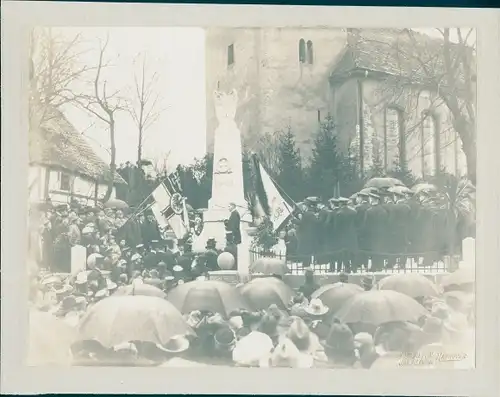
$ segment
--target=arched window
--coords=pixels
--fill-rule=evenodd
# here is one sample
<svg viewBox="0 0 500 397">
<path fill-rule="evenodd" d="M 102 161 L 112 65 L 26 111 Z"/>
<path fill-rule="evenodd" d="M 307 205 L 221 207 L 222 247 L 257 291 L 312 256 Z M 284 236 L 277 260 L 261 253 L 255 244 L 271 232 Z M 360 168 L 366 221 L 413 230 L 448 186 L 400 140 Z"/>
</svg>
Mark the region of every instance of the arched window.
<svg viewBox="0 0 500 397">
<path fill-rule="evenodd" d="M 440 146 L 439 139 L 438 124 L 436 116 L 429 111 L 425 111 L 422 115 L 421 149 L 422 157 L 422 172 L 424 177 L 434 175 L 440 171 Z"/>
<path fill-rule="evenodd" d="M 313 48 L 313 44 L 311 40 L 307 41 L 307 63 L 309 64 L 313 64 L 314 60 Z"/>
<path fill-rule="evenodd" d="M 397 165 L 403 165 L 406 160 L 405 140 L 404 131 L 403 111 L 396 107 L 387 107 L 385 113 L 385 123 L 384 146 L 384 165 L 386 171 L 392 169 Z"/>
<path fill-rule="evenodd" d="M 300 39 L 299 44 L 299 62 L 301 63 L 305 63 L 306 61 L 306 47 L 304 39 Z"/>
</svg>

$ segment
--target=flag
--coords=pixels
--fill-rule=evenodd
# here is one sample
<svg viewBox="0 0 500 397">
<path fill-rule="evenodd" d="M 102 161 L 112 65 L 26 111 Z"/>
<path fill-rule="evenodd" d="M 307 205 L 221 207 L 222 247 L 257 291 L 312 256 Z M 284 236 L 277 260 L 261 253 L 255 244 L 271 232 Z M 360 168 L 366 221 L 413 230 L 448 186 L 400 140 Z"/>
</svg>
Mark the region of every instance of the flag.
<svg viewBox="0 0 500 397">
<path fill-rule="evenodd" d="M 287 203 L 287 202 L 280 193 L 277 187 L 263 166 L 255 158 L 255 162 L 257 174 L 257 200 L 266 214 L 270 219 L 273 225 L 273 229 L 276 231 L 287 221 L 292 214 L 293 210 L 291 205 Z"/>
<path fill-rule="evenodd" d="M 185 201 L 178 191 L 169 189 L 165 184 L 162 183 L 153 191 L 152 196 L 154 202 L 151 207 L 151 209 L 160 227 L 165 227 L 169 226 L 173 231 L 177 239 L 183 238 L 189 231 L 188 225 L 189 219 L 184 219 L 185 215 Z"/>
</svg>

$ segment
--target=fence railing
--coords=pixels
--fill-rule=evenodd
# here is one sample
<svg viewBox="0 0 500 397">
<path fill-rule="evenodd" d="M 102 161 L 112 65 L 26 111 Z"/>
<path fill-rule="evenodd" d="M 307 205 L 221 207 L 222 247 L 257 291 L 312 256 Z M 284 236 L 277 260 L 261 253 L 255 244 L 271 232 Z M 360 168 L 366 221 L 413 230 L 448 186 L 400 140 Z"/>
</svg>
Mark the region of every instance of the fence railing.
<svg viewBox="0 0 500 397">
<path fill-rule="evenodd" d="M 314 269 L 315 273 L 336 273 L 341 272 L 356 273 L 379 272 L 392 274 L 393 273 L 404 273 L 408 272 L 423 273 L 442 273 L 452 271 L 456 268 L 460 259 L 457 257 L 443 256 L 436 252 L 416 253 L 386 253 L 363 251 L 347 252 L 343 250 L 330 253 L 322 253 L 318 255 L 305 256 L 265 251 L 255 248 L 250 248 L 250 258 L 251 264 L 261 258 L 275 258 L 286 262 L 288 268 L 291 274 L 303 274 L 306 267 L 310 267 Z"/>
</svg>

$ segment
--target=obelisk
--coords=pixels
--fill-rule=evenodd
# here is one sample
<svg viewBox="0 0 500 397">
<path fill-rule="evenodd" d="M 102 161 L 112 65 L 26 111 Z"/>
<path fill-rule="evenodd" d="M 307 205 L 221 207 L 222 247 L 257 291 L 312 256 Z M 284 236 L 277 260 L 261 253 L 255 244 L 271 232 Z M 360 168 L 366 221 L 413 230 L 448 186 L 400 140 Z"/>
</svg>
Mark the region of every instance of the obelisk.
<svg viewBox="0 0 500 397">
<path fill-rule="evenodd" d="M 218 120 L 218 126 L 215 131 L 214 138 L 214 158 L 212 188 L 212 194 L 208 204 L 208 209 L 203 215 L 204 226 L 201 234 L 195 239 L 193 249 L 198 250 L 203 249 L 208 238 L 215 237 L 218 249 L 224 249 L 226 234 L 224 221 L 229 218 L 229 203 L 235 203 L 242 222 L 242 241 L 246 238 L 244 231 L 246 225 L 252 221 L 251 215 L 248 204 L 244 196 L 244 187 L 242 155 L 241 133 L 234 120 L 239 99 L 235 89 L 228 93 L 214 91 L 214 99 L 216 115 Z M 248 250 L 247 243 L 243 241 L 238 250 Z"/>
</svg>

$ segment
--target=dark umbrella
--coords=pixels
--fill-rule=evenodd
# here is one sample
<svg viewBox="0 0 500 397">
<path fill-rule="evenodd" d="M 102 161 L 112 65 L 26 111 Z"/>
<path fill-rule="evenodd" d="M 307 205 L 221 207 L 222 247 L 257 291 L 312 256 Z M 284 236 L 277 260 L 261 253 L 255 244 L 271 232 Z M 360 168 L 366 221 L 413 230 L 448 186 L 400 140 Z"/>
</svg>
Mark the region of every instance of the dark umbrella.
<svg viewBox="0 0 500 397">
<path fill-rule="evenodd" d="M 136 283 L 120 287 L 119 287 L 113 295 L 114 296 L 132 296 L 134 295 L 160 297 L 158 298 L 166 299 L 166 294 L 159 288 L 149 284 L 145 283 L 140 284 Z"/>
<path fill-rule="evenodd" d="M 348 283 L 343 283 L 339 282 L 337 283 L 324 285 L 322 286 L 312 294 L 311 299 L 318 298 L 329 308 L 331 313 L 336 313 L 346 301 L 355 295 L 364 292 L 363 288 L 356 284 Z"/>
<path fill-rule="evenodd" d="M 380 280 L 378 286 L 380 290 L 391 290 L 400 292 L 413 298 L 422 297 L 431 297 L 438 296 L 441 292 L 438 286 L 421 274 L 417 273 L 401 273 L 397 274 L 391 275 Z"/>
<path fill-rule="evenodd" d="M 129 206 L 125 201 L 117 199 L 109 199 L 104 205 L 105 208 L 125 209 L 127 209 L 130 207 Z"/>
<path fill-rule="evenodd" d="M 194 335 L 194 332 L 184 319 L 179 311 L 169 301 L 156 297 L 136 295 L 138 296 L 111 296 L 100 301 L 90 308 L 80 322 L 78 340 L 96 340 L 108 348 L 124 343 L 135 341 L 151 342 L 156 344 L 165 345 L 173 336 L 182 335 Z"/>
<path fill-rule="evenodd" d="M 276 304 L 281 309 L 286 309 L 294 295 L 294 290 L 282 281 L 273 277 L 267 277 L 265 278 L 257 278 L 242 286 L 239 290 L 242 296 L 246 299 L 253 310 L 260 310 L 267 309 L 272 304 Z"/>
<path fill-rule="evenodd" d="M 374 188 L 383 189 L 390 188 L 396 186 L 404 186 L 404 184 L 399 180 L 395 178 L 385 177 L 378 177 L 370 179 L 365 185 L 364 188 Z"/>
<path fill-rule="evenodd" d="M 341 308 L 337 311 L 336 316 L 341 322 L 348 323 L 360 323 L 376 325 L 391 322 L 417 322 L 423 315 L 428 315 L 428 311 L 414 299 L 408 296 L 398 292 L 389 290 L 372 290 L 355 295 L 343 304 Z"/>
<path fill-rule="evenodd" d="M 186 314 L 196 310 L 213 312 L 228 317 L 230 313 L 239 309 L 249 309 L 249 305 L 234 286 L 222 281 L 212 280 L 204 280 L 202 281 L 197 280 L 179 285 L 168 293 L 167 298 L 177 309 Z"/>
</svg>

